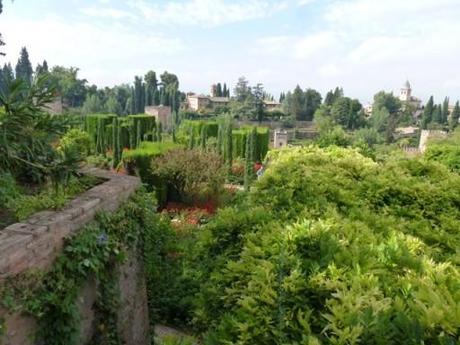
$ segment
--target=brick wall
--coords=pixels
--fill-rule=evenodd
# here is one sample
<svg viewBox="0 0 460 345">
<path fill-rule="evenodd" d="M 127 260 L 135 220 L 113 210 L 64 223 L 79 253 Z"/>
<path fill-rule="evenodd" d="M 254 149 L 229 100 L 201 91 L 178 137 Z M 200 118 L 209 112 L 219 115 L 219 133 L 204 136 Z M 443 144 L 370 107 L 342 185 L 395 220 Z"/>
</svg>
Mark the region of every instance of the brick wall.
<svg viewBox="0 0 460 345">
<path fill-rule="evenodd" d="M 72 201 L 62 210 L 54 212 L 48 211 L 37 213 L 24 222 L 11 225 L 0 231 L 0 282 L 6 278 L 33 268 L 46 269 L 50 267 L 63 245 L 64 238 L 76 233 L 86 224 L 93 219 L 97 211 L 115 211 L 130 195 L 134 193 L 141 183 L 137 177 L 117 175 L 108 171 L 96 169 L 87 169 L 82 172 L 106 179 L 105 182 L 87 191 Z M 128 261 L 120 268 L 119 280 L 121 304 L 119 316 L 119 329 L 123 345 L 149 345 L 148 332 L 148 321 L 147 298 L 143 272 L 142 260 L 134 252 L 129 255 Z M 16 313 L 10 314 L 5 310 L 0 309 L 0 318 L 5 320 L 6 334 L 0 338 L 0 345 L 34 345 L 32 338 L 36 325 L 35 321 L 30 317 Z M 81 332 L 82 340 L 89 339 L 92 334 L 94 315 L 92 307 L 96 298 L 96 289 L 94 281 L 88 281 L 82 290 L 77 301 L 81 316 Z"/>
</svg>

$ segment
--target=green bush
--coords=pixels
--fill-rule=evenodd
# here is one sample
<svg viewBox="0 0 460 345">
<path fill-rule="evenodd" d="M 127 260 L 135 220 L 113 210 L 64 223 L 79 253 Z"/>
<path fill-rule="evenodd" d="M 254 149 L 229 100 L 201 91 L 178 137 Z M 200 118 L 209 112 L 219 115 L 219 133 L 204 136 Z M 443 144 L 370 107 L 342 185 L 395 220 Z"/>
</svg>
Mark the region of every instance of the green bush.
<svg viewBox="0 0 460 345">
<path fill-rule="evenodd" d="M 457 344 L 460 340 L 458 309 L 460 302 L 460 258 L 457 251 L 460 246 L 460 177 L 439 164 L 417 159 L 391 159 L 379 164 L 351 149 L 307 147 L 270 152 L 270 164 L 263 177 L 255 184 L 246 201 L 236 208 L 223 210 L 197 235 L 196 248 L 184 272 L 200 279 L 199 293 L 195 295 L 194 325 L 205 334 L 204 344 Z"/>
<path fill-rule="evenodd" d="M 151 164 L 154 158 L 163 154 L 172 149 L 182 147 L 178 144 L 169 142 L 141 142 L 138 148 L 133 150 L 123 150 L 121 163 L 130 174 L 134 174 L 140 177 L 143 183 L 146 184 L 148 190 L 151 191 L 155 189 L 157 193 L 157 197 L 161 205 L 166 201 L 167 195 L 167 187 L 160 177 L 153 171 Z"/>
<path fill-rule="evenodd" d="M 73 149 L 79 153 L 82 158 L 84 158 L 88 156 L 90 152 L 91 148 L 91 139 L 90 135 L 86 132 L 80 129 L 74 128 L 67 132 L 60 140 L 59 144 L 58 149 L 67 148 Z"/>
</svg>

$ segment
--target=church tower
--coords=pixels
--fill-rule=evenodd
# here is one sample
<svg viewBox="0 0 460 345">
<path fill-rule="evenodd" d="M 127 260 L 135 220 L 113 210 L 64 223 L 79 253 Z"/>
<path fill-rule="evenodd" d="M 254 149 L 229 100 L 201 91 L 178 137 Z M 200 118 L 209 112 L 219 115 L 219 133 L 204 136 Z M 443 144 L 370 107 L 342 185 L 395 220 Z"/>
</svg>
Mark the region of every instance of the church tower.
<svg viewBox="0 0 460 345">
<path fill-rule="evenodd" d="M 412 92 L 411 86 L 408 80 L 407 80 L 403 87 L 401 88 L 399 100 L 403 102 L 407 102 L 411 100 L 411 90 Z"/>
</svg>

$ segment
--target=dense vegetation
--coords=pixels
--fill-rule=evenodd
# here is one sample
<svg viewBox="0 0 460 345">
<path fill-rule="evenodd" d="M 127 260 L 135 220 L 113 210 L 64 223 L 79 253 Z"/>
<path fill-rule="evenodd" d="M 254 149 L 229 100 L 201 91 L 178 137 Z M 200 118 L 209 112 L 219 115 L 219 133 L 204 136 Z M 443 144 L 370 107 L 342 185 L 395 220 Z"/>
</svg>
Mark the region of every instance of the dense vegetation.
<svg viewBox="0 0 460 345">
<path fill-rule="evenodd" d="M 194 249 L 187 248 L 182 263 L 181 286 L 174 285 L 182 299 L 174 301 L 176 310 L 182 310 L 186 321 L 203 333 L 206 344 L 368 344 L 454 344 L 460 341 L 458 312 L 460 279 L 458 249 L 460 244 L 459 227 L 460 177 L 439 164 L 417 159 L 392 159 L 379 164 L 350 149 L 308 147 L 272 153 L 269 169 L 244 200 L 234 206 L 221 210 L 209 224 L 193 235 Z"/>
</svg>

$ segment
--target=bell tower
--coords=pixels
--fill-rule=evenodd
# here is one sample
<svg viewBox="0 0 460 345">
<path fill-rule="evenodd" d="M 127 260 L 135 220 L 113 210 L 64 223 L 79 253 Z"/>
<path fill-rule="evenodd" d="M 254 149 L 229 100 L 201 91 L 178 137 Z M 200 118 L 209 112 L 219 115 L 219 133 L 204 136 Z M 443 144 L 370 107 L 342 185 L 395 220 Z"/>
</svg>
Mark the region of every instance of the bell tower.
<svg viewBox="0 0 460 345">
<path fill-rule="evenodd" d="M 399 99 L 404 102 L 410 101 L 411 99 L 411 90 L 412 92 L 411 86 L 408 80 L 407 80 L 403 87 L 401 88 L 400 95 Z"/>
</svg>

